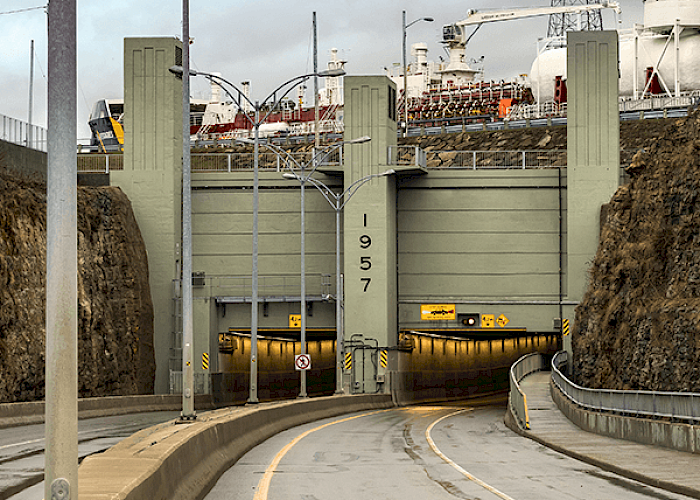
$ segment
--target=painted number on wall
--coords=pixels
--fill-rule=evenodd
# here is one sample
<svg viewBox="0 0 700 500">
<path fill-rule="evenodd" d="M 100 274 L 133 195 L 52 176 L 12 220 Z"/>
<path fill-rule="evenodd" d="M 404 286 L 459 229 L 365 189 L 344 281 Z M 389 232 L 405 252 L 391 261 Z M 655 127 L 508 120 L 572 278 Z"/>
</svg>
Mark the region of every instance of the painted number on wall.
<svg viewBox="0 0 700 500">
<path fill-rule="evenodd" d="M 370 252 L 372 241 L 371 236 L 367 234 L 364 234 L 359 237 L 359 244 L 360 248 L 367 251 L 367 253 L 360 257 L 359 269 L 366 272 L 372 268 L 372 262 Z M 361 277 L 360 280 L 363 285 L 363 292 L 367 292 L 371 282 L 371 277 Z M 363 219 L 363 226 L 367 228 L 367 214 L 364 214 Z"/>
</svg>

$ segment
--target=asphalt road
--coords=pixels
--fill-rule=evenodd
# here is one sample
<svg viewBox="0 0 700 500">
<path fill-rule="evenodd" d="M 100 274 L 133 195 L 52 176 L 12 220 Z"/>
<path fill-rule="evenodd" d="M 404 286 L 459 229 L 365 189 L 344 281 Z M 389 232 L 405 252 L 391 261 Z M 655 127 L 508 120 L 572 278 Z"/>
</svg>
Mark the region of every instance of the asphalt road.
<svg viewBox="0 0 700 500">
<path fill-rule="evenodd" d="M 625 479 L 567 457 L 512 432 L 503 423 L 505 405 L 491 403 L 484 406 L 452 405 L 420 406 L 354 414 L 316 422 L 286 431 L 271 438 L 249 452 L 221 478 L 206 498 L 210 500 L 352 500 L 372 498 L 385 500 L 524 499 L 551 500 L 574 499 L 677 499 L 688 498 Z"/>
<path fill-rule="evenodd" d="M 34 500 L 43 498 L 44 489 L 43 482 L 44 452 L 44 425 L 40 424 L 13 428 L 0 429 L 0 500 L 11 498 L 15 500 Z M 90 454 L 102 452 L 127 437 L 144 428 L 177 418 L 181 412 L 176 411 L 144 413 L 80 420 L 78 436 L 79 442 L 79 455 L 81 460 Z"/>
</svg>

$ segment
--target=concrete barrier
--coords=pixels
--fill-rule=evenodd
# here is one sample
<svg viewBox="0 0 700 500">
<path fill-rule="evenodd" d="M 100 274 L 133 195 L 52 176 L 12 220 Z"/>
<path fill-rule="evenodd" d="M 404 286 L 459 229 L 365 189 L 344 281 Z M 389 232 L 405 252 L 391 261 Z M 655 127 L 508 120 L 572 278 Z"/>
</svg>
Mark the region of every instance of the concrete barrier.
<svg viewBox="0 0 700 500">
<path fill-rule="evenodd" d="M 86 458 L 79 468 L 80 500 L 103 500 L 108 497 L 122 500 L 201 499 L 209 492 L 221 475 L 250 449 L 277 433 L 298 425 L 351 412 L 394 407 L 390 395 L 354 395 L 324 397 L 221 409 L 201 414 L 193 423 L 179 424 L 173 421 L 143 430 L 124 440 L 104 453 Z"/>
<path fill-rule="evenodd" d="M 686 452 L 700 454 L 700 426 L 662 420 L 657 420 L 633 417 L 604 412 L 594 412 L 581 408 L 567 398 L 551 380 L 550 387 L 553 400 L 562 413 L 572 422 L 580 428 L 589 432 L 650 445 L 660 446 Z"/>
<path fill-rule="evenodd" d="M 78 400 L 79 419 L 157 411 L 175 411 L 182 408 L 182 395 L 137 395 L 135 396 L 126 396 L 83 398 Z M 0 404 L 0 428 L 44 423 L 45 409 L 43 400 L 36 402 L 10 403 Z M 195 408 L 199 410 L 208 410 L 214 408 L 212 397 L 208 395 L 197 395 L 195 399 Z"/>
</svg>

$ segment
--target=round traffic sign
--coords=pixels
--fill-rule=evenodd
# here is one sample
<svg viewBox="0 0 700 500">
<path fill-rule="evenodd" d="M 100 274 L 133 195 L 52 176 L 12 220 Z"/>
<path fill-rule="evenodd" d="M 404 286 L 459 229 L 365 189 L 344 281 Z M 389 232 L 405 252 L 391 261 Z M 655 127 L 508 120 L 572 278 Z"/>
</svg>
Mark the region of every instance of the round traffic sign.
<svg viewBox="0 0 700 500">
<path fill-rule="evenodd" d="M 310 356 L 307 354 L 300 354 L 295 356 L 295 370 L 309 370 L 311 363 Z"/>
</svg>

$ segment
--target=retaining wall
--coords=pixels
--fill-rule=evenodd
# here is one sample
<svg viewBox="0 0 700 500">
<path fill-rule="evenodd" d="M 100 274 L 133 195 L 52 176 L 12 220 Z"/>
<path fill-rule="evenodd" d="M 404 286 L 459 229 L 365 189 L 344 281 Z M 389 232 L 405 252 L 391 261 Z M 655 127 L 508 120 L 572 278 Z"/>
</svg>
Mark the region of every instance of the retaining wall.
<svg viewBox="0 0 700 500">
<path fill-rule="evenodd" d="M 194 423 L 177 424 L 173 421 L 143 430 L 126 439 L 104 453 L 87 457 L 79 468 L 80 500 L 102 500 L 106 498 L 168 500 L 201 499 L 209 492 L 221 475 L 250 449 L 277 433 L 295 426 L 321 419 L 358 411 L 389 408 L 393 406 L 389 395 L 358 395 L 315 398 L 217 410 L 200 415 Z"/>
</svg>

